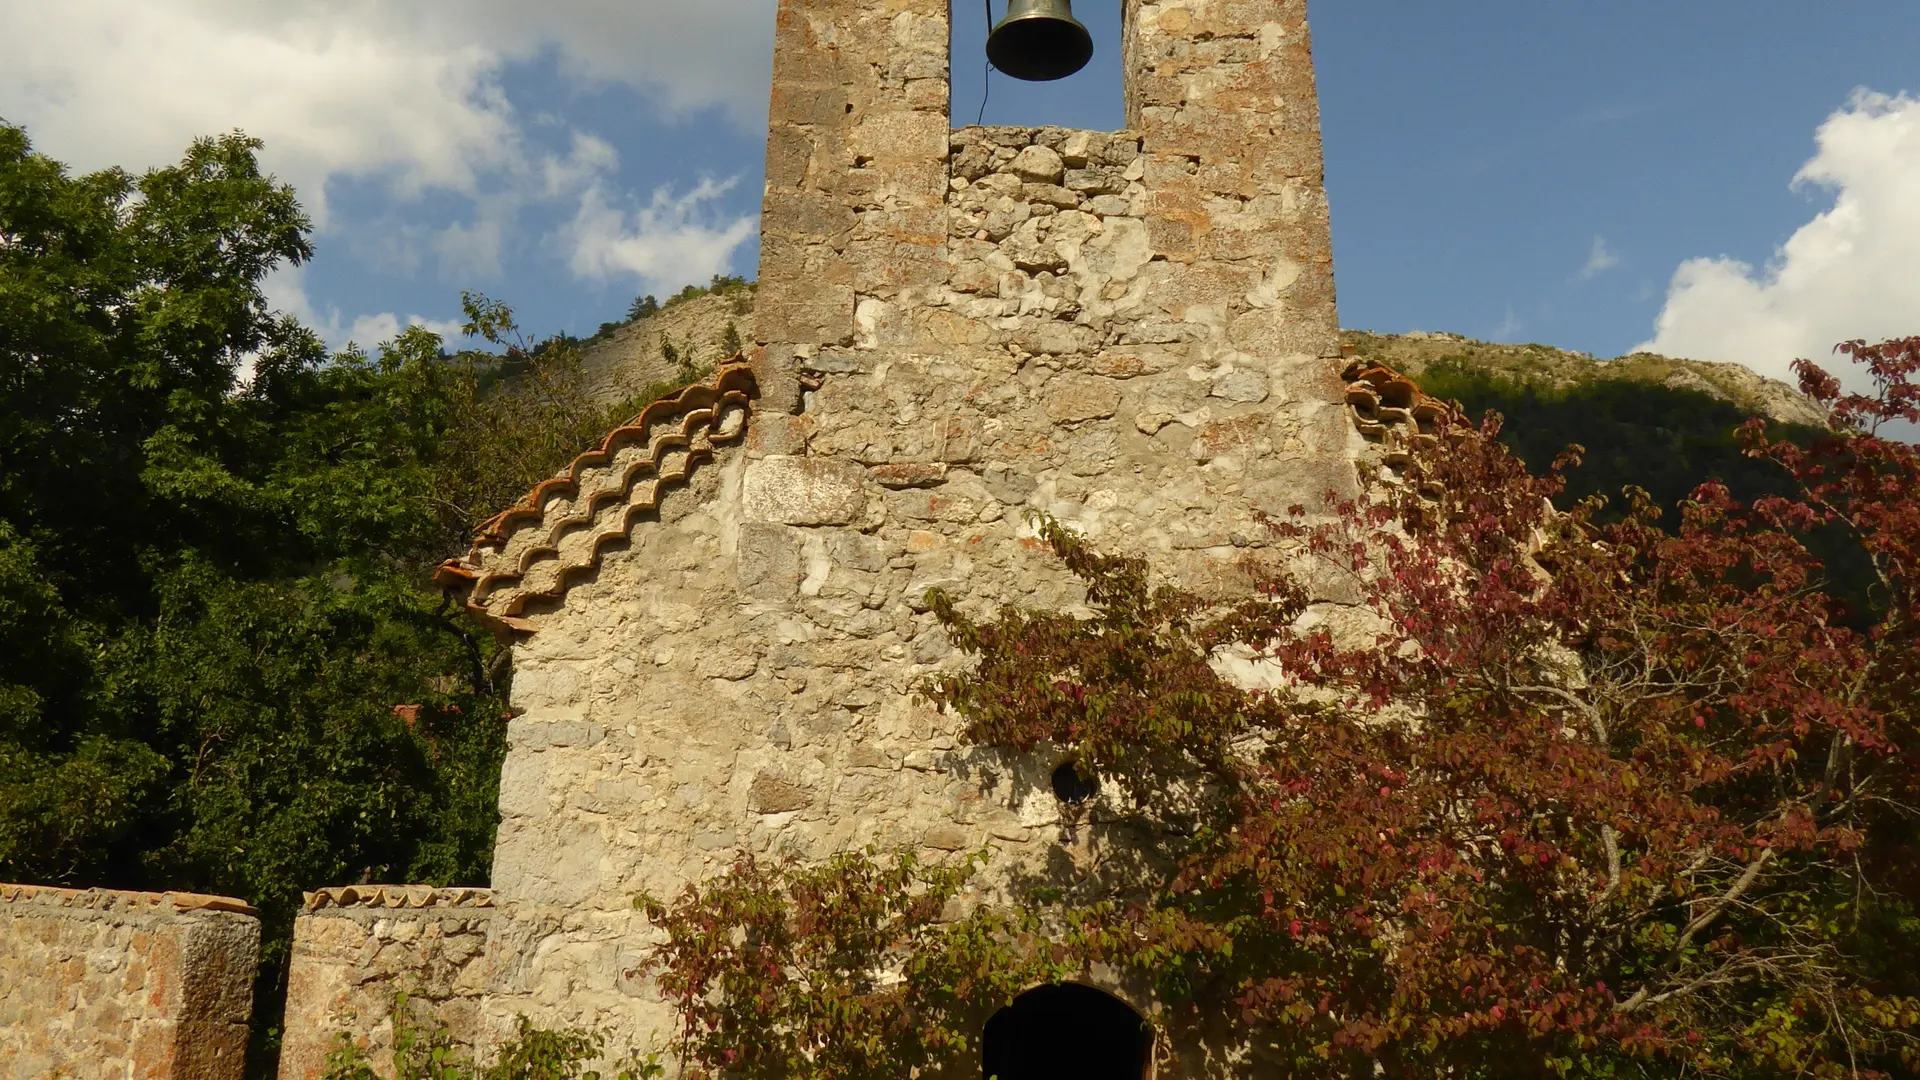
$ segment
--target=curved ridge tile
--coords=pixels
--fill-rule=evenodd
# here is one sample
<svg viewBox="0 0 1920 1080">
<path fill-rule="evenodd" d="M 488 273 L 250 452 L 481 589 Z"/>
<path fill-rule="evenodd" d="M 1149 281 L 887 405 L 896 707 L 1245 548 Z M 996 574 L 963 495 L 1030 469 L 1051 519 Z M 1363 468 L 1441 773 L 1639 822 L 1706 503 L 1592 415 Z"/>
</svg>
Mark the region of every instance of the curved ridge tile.
<svg viewBox="0 0 1920 1080">
<path fill-rule="evenodd" d="M 581 491 L 577 497 L 565 502 L 563 512 L 551 519 L 543 519 L 540 527 L 521 534 L 532 537 L 510 554 L 507 568 L 491 573 L 483 573 L 476 586 L 484 590 L 491 580 L 521 577 L 542 556 L 558 553 L 569 533 L 592 525 L 602 503 L 634 498 L 635 475 L 645 470 L 654 473 L 654 487 L 668 480 L 684 480 L 690 472 L 690 456 L 708 453 L 711 447 L 698 425 L 712 418 L 705 409 L 690 415 L 681 432 L 667 432 L 650 441 L 651 453 L 622 472 L 617 483 L 596 489 Z"/>
<path fill-rule="evenodd" d="M 496 575 L 501 581 L 525 581 L 541 562 L 558 562 L 555 581 L 542 588 L 517 591 L 494 614 L 508 616 L 518 615 L 528 600 L 540 597 L 557 597 L 565 591 L 567 577 L 598 566 L 604 547 L 609 543 L 629 538 L 635 514 L 657 509 L 660 498 L 669 483 L 684 482 L 691 474 L 695 465 L 710 458 L 713 443 L 700 436 L 684 451 L 676 451 L 677 462 L 673 468 L 663 468 L 645 483 L 644 494 L 639 482 L 629 488 L 625 500 L 608 497 L 594 500 L 622 507 L 615 526 L 589 535 L 584 542 L 585 552 L 576 560 L 561 559 L 564 543 L 572 538 L 562 533 L 593 525 L 593 518 L 575 520 L 571 510 L 566 520 L 569 529 L 556 529 L 549 538 L 521 551 L 513 570 Z"/>
<path fill-rule="evenodd" d="M 1471 426 L 1458 406 L 1423 393 L 1413 380 L 1388 366 L 1356 359 L 1342 371 L 1346 384 L 1345 399 L 1355 426 L 1365 439 L 1382 445 L 1381 463 L 1397 477 L 1412 460 L 1413 451 L 1437 448 L 1442 437 L 1464 438 Z M 1423 487 L 1423 494 L 1434 495 Z"/>
<path fill-rule="evenodd" d="M 758 390 L 749 367 L 737 356 L 704 381 L 648 405 L 637 416 L 610 431 L 599 444 L 577 456 L 568 466 L 482 525 L 466 555 L 441 563 L 434 578 L 444 588 L 466 592 L 468 608 L 487 618 L 512 624 L 530 599 L 562 597 L 573 577 L 598 565 L 607 544 L 628 538 L 638 515 L 656 508 L 668 485 L 685 482 L 698 464 L 711 458 L 715 446 L 740 440 L 747 432 L 751 402 Z"/>
<path fill-rule="evenodd" d="M 642 440 L 655 421 L 710 406 L 732 392 L 752 396 L 756 388 L 750 368 L 740 363 L 729 363 L 704 382 L 693 384 L 674 395 L 651 403 L 638 415 L 606 435 L 600 445 L 581 454 L 560 474 L 538 485 L 519 501 L 482 525 L 475 543 L 503 542 L 517 526 L 529 517 L 540 518 L 546 500 L 555 493 L 576 488 L 581 475 L 587 468 L 610 460 L 615 446 L 638 437 Z"/>
</svg>

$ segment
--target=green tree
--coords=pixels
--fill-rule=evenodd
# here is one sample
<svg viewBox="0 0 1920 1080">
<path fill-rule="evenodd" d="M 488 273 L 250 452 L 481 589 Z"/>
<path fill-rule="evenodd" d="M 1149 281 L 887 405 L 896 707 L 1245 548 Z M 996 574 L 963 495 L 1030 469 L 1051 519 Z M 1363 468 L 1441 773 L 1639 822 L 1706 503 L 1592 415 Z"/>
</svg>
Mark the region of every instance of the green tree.
<svg viewBox="0 0 1920 1080">
<path fill-rule="evenodd" d="M 194 890 L 238 895 L 261 908 L 266 931 L 258 1016 L 277 1024 L 289 926 L 303 889 L 367 880 L 480 885 L 488 878 L 504 732 L 507 656 L 490 634 L 430 586 L 432 565 L 465 544 L 475 527 L 625 417 L 577 395 L 578 351 L 572 339 L 525 340 L 504 304 L 468 297 L 469 333 L 497 349 L 448 355 L 437 336 L 415 327 L 375 349 L 330 356 L 313 333 L 271 310 L 260 289 L 267 273 L 311 257 L 307 222 L 290 189 L 259 171 L 256 141 L 237 134 L 194 142 L 181 163 L 136 177 L 116 169 L 77 177 L 33 149 L 21 129 L 0 126 L 0 879 L 61 885 Z M 253 1068 L 267 1068 L 272 1040 L 260 1039 Z"/>
</svg>

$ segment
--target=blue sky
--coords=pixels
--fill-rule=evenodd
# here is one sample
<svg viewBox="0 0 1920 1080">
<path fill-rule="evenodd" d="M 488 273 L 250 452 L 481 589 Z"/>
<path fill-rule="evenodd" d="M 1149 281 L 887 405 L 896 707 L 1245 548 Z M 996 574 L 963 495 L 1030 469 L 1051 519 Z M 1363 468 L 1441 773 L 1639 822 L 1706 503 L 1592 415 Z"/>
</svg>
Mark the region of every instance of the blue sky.
<svg viewBox="0 0 1920 1080">
<path fill-rule="evenodd" d="M 1645 342 L 1699 358 L 1740 360 L 1771 374 L 1843 337 L 1920 333 L 1920 105 L 1919 4 L 1889 0 L 1711 0 L 1575 3 L 1556 0 L 1318 0 L 1312 7 L 1342 323 L 1384 331 L 1432 329 L 1616 355 Z M 663 293 L 721 271 L 753 274 L 772 0 L 552 0 L 536 7 L 512 0 L 279 0 L 70 0 L 60 5 L 0 5 L 0 37 L 37 44 L 0 71 L 0 117 L 26 125 L 40 147 L 80 168 L 152 165 L 175 157 L 190 136 L 240 127 L 267 140 L 267 164 L 299 186 L 318 223 L 316 262 L 275 282 L 274 297 L 333 338 L 369 341 L 412 319 L 443 327 L 457 317 L 460 289 L 478 289 L 516 304 L 530 330 L 589 332 L 641 292 Z M 1068 82 L 1032 87 L 994 75 L 987 122 L 1118 127 L 1117 3 L 1079 2 L 1100 46 L 1094 66 Z M 959 0 L 955 31 L 955 115 L 970 123 L 980 104 L 985 13 L 971 0 Z"/>
</svg>

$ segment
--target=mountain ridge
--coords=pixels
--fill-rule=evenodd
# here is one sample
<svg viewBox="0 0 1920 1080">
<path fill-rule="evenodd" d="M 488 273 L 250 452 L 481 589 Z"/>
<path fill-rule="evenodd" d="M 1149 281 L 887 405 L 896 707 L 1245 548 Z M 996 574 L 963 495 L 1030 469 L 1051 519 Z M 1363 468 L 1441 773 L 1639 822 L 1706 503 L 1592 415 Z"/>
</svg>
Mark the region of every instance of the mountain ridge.
<svg viewBox="0 0 1920 1080">
<path fill-rule="evenodd" d="M 1342 330 L 1342 342 L 1358 357 L 1386 364 L 1419 382 L 1423 373 L 1444 361 L 1462 365 L 1537 391 L 1561 393 L 1598 381 L 1621 381 L 1698 392 L 1727 403 L 1747 414 L 1787 424 L 1817 427 L 1826 424 L 1826 413 L 1789 384 L 1761 375 L 1737 363 L 1702 361 L 1638 352 L 1603 360 L 1584 353 L 1538 344 L 1506 344 L 1486 342 L 1451 333 L 1418 331 L 1391 336 L 1363 330 Z"/>
</svg>

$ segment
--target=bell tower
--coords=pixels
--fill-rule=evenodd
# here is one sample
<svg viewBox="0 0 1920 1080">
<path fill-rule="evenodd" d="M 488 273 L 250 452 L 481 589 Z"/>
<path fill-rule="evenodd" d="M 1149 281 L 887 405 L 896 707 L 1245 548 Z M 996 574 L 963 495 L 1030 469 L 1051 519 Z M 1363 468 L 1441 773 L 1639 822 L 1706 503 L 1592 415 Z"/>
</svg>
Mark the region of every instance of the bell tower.
<svg viewBox="0 0 1920 1080">
<path fill-rule="evenodd" d="M 358 887 L 310 896 L 296 942 L 298 1000 L 282 1077 L 314 1077 L 336 1036 L 389 1039 L 391 990 L 408 989 L 484 1051 L 510 1038 L 522 1016 L 546 1028 L 597 1027 L 618 1047 L 673 1049 L 678 1017 L 647 966 L 658 932 L 633 903 L 723 875 L 742 854 L 813 861 L 871 845 L 940 861 L 994 848 L 966 902 L 1019 902 L 1019 882 L 1106 890 L 1107 872 L 1174 841 L 1155 807 L 1130 806 L 1076 777 L 1069 748 L 980 747 L 915 690 L 968 664 L 929 607 L 934 586 L 976 615 L 1004 607 L 1083 611 L 1087 593 L 1033 532 L 1036 511 L 1076 529 L 1102 550 L 1149 558 L 1155 570 L 1227 596 L 1287 555 L 1262 519 L 1357 493 L 1366 450 L 1344 404 L 1306 0 L 1123 0 L 1122 56 L 1127 128 L 949 127 L 949 0 L 779 0 L 756 327 L 747 358 L 649 407 L 486 524 L 467 554 L 440 567 L 444 582 L 512 639 L 514 677 L 491 891 Z M 1133 1077 L 1162 1061 L 1175 1076 L 1278 1075 L 1250 1049 L 1156 1036 L 1153 989 L 1092 969 L 1082 979 L 980 1004 L 979 1063 L 1004 1075 L 1060 1074 L 1058 1032 L 1070 1028 L 1108 1075 Z"/>
<path fill-rule="evenodd" d="M 1116 134 L 1036 129 L 1043 160 L 1070 139 L 1076 146 L 1131 141 L 1138 151 L 1119 169 L 1137 174 L 1120 182 L 1086 173 L 1109 163 L 1071 158 L 1066 171 L 1018 175 L 1023 189 L 994 195 L 1076 212 L 1056 189 L 1127 197 L 1125 210 L 1108 198 L 1097 216 L 1115 232 L 1144 236 L 1147 297 L 1116 309 L 1095 295 L 1064 320 L 1057 305 L 1046 321 L 1071 323 L 1106 345 L 1180 346 L 1184 359 L 1216 365 L 1237 354 L 1283 365 L 1274 375 L 1303 392 L 1336 395 L 1337 328 L 1318 112 L 1304 0 L 1124 0 L 1123 41 L 1098 43 L 1122 51 L 1128 130 Z M 985 336 L 1005 335 L 1009 318 L 1037 328 L 1030 304 L 1010 312 L 972 301 L 1009 298 L 1002 290 L 966 289 L 987 244 L 1003 244 L 995 229 L 964 229 L 973 147 L 1021 150 L 1010 128 L 949 128 L 949 0 L 782 0 L 779 4 L 763 218 L 757 369 L 772 406 L 798 408 L 794 380 L 823 356 L 855 345 L 860 310 L 889 310 L 898 301 L 990 324 Z"/>
</svg>

